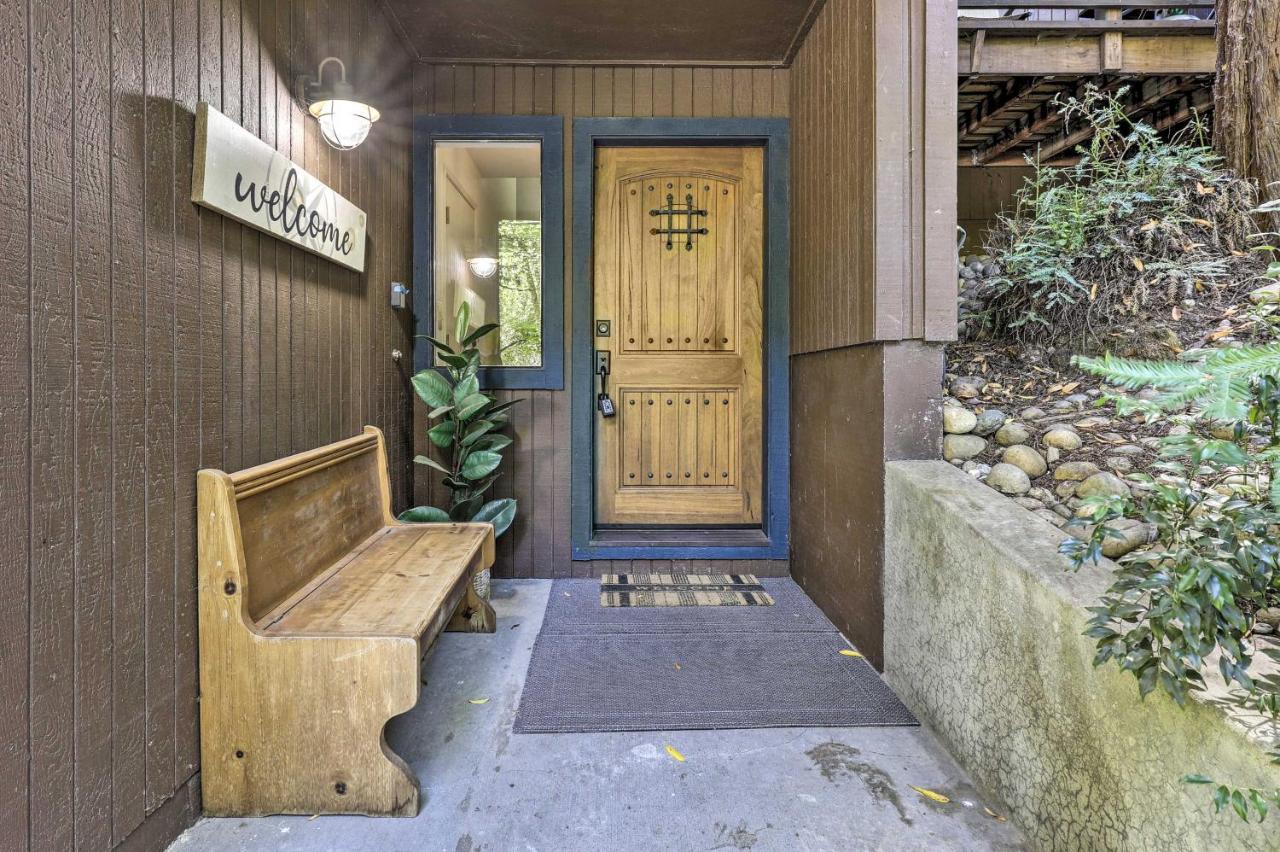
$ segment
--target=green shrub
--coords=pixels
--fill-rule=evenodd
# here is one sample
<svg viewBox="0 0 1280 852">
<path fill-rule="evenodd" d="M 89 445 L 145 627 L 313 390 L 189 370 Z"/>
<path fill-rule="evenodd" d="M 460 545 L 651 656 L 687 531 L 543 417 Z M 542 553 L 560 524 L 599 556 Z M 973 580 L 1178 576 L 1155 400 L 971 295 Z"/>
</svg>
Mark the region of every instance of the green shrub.
<svg viewBox="0 0 1280 852">
<path fill-rule="evenodd" d="M 1258 268 L 1260 258 L 1248 252 L 1255 228 L 1251 212 L 1256 205 L 1255 187 L 1222 167 L 1220 157 L 1204 143 L 1202 126 L 1196 121 L 1170 140 L 1150 125 L 1129 120 L 1119 96 L 1090 87 L 1081 99 L 1057 100 L 1067 128 L 1082 122 L 1092 124 L 1093 134 L 1074 165 L 1055 167 L 1032 161 L 1035 171 L 1018 192 L 1012 213 L 1001 217 L 988 239 L 987 250 L 1003 273 L 991 283 L 984 322 L 988 335 L 1024 340 L 1071 342 L 1085 349 L 1099 334 L 1146 309 L 1166 309 L 1186 299 L 1233 295 Z"/>
</svg>

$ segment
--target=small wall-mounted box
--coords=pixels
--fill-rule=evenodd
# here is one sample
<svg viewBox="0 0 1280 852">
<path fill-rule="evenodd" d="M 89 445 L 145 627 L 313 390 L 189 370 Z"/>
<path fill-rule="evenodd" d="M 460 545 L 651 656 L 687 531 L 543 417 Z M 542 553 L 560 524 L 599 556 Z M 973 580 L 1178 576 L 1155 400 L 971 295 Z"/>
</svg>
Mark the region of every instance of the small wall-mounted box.
<svg viewBox="0 0 1280 852">
<path fill-rule="evenodd" d="M 409 288 L 401 282 L 393 282 L 391 286 L 391 305 L 393 309 L 405 309 L 408 305 Z"/>
</svg>

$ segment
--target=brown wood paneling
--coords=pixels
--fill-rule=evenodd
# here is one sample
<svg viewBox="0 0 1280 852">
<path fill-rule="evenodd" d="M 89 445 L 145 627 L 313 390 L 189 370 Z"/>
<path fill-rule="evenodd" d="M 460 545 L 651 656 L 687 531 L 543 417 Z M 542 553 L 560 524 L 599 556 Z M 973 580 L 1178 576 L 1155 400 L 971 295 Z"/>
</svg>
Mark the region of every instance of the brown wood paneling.
<svg viewBox="0 0 1280 852">
<path fill-rule="evenodd" d="M 790 99 L 793 116 L 793 273 L 792 348 L 798 354 L 874 341 L 919 338 L 944 341 L 954 335 L 955 303 L 950 259 L 955 249 L 954 170 L 944 162 L 955 141 L 955 87 L 946 76 L 955 69 L 954 4 L 915 0 L 906 6 L 877 0 L 875 14 L 853 0 L 829 0 L 817 17 L 792 66 Z"/>
<path fill-rule="evenodd" d="M 897 458 L 937 458 L 941 431 L 937 404 L 941 393 L 942 347 L 915 340 L 838 348 L 795 356 L 792 360 L 792 508 L 793 576 L 829 617 L 878 668 L 882 666 L 884 515 L 884 461 Z"/>
<path fill-rule="evenodd" d="M 126 0 L 110 4 L 0 1 L 0 47 L 14 60 L 0 65 L 0 107 L 24 118 L 0 128 L 0 173 L 11 192 L 0 216 L 0 260 L 7 273 L 0 282 L 0 376 L 6 395 L 0 410 L 0 478 L 11 500 L 0 523 L 1 617 L 11 633 L 0 652 L 0 819 L 7 849 L 160 847 L 195 817 L 198 760 L 195 622 L 195 471 L 202 466 L 235 468 L 342 438 L 370 421 L 387 432 L 396 505 L 408 504 L 408 379 L 388 353 L 411 348 L 410 326 L 386 306 L 388 282 L 409 279 L 411 59 L 380 11 L 352 0 Z M 372 243 L 367 274 L 359 276 L 195 206 L 189 200 L 195 104 L 206 99 L 367 209 Z M 357 152 L 332 153 L 290 93 L 293 75 L 336 53 L 384 109 L 384 120 Z"/>
<path fill-rule="evenodd" d="M 1030 167 L 1012 166 L 1008 167 L 960 167 L 957 171 L 957 210 L 958 224 L 966 230 L 965 251 L 981 252 L 988 231 L 994 224 L 997 215 L 1011 208 L 1016 192 L 1033 172 Z"/>
<path fill-rule="evenodd" d="M 788 116 L 790 71 L 783 69 L 679 66 L 609 66 L 450 64 L 418 63 L 413 86 L 415 112 L 453 113 L 484 112 L 526 114 L 549 112 L 566 118 L 566 177 L 573 172 L 569 119 L 575 116 L 704 116 L 723 115 Z M 516 442 L 504 463 L 506 472 L 496 487 L 496 496 L 514 496 L 519 502 L 517 522 L 499 542 L 496 577 L 547 577 L 592 576 L 616 570 L 630 570 L 631 562 L 572 562 L 570 549 L 569 488 L 570 477 L 569 392 L 565 391 L 514 391 L 509 395 L 526 399 L 512 411 L 512 429 Z M 443 505 L 448 491 L 421 466 L 415 476 L 414 495 L 418 503 Z M 425 439 L 425 412 L 416 401 L 413 437 L 416 453 L 433 451 Z M 474 86 L 472 99 L 456 101 L 455 81 L 459 73 L 470 74 Z M 566 182 L 565 257 L 571 258 L 571 188 Z M 787 574 L 787 561 L 752 563 L 757 574 Z M 569 305 L 570 271 L 566 262 L 566 328 L 570 328 Z M 727 571 L 730 562 L 703 563 L 705 570 Z"/>
</svg>

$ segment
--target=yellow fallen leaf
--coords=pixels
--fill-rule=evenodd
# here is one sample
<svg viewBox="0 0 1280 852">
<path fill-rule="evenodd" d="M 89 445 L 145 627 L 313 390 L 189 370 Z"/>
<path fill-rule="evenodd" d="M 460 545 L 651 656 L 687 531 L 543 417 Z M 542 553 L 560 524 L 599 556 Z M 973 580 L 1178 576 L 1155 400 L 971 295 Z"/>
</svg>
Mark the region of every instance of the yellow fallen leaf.
<svg viewBox="0 0 1280 852">
<path fill-rule="evenodd" d="M 666 745 L 665 749 L 669 756 L 679 762 L 685 762 L 686 758 L 677 749 L 670 745 Z"/>
<path fill-rule="evenodd" d="M 1073 381 L 1063 386 L 1059 391 L 1063 394 L 1069 394 L 1073 391 L 1079 387 L 1080 383 L 1077 381 Z"/>
<path fill-rule="evenodd" d="M 947 796 L 932 790 L 911 785 L 908 785 L 914 790 L 926 798 L 936 802 L 945 804 L 951 801 Z"/>
<path fill-rule="evenodd" d="M 990 817 L 997 820 L 1003 822 L 1007 819 L 993 811 L 988 807 L 984 807 L 984 812 Z"/>
<path fill-rule="evenodd" d="M 1212 223 L 1208 220 L 1200 218 L 1193 218 L 1191 221 L 1195 224 L 1199 225 L 1203 227 L 1212 227 Z"/>
<path fill-rule="evenodd" d="M 1173 306 L 1171 312 L 1171 316 L 1174 321 L 1179 321 L 1181 318 L 1181 312 L 1178 306 Z"/>
<path fill-rule="evenodd" d="M 1145 232 L 1151 231 L 1157 227 L 1159 223 L 1156 219 L 1151 219 L 1140 228 L 1140 231 Z"/>
<path fill-rule="evenodd" d="M 680 671 L 682 667 L 681 666 L 678 662 L 674 662 L 673 665 L 674 670 L 679 671 Z"/>
<path fill-rule="evenodd" d="M 1140 258 L 1134 257 L 1132 260 L 1132 262 L 1137 271 L 1142 272 L 1145 270 L 1145 266 L 1143 262 Z"/>
<path fill-rule="evenodd" d="M 840 654 L 849 657 L 860 658 L 864 655 L 856 651 L 846 648 L 839 651 Z"/>
<path fill-rule="evenodd" d="M 1096 300 L 1097 295 L 1098 291 L 1098 284 L 1094 283 L 1091 288 L 1089 298 L 1091 302 Z"/>
<path fill-rule="evenodd" d="M 476 698 L 468 699 L 469 703 L 475 705 L 481 705 L 486 704 L 490 698 L 484 697 L 482 698 Z"/>
<path fill-rule="evenodd" d="M 1207 187 L 1197 181 L 1196 186 L 1197 193 L 1201 195 L 1208 195 L 1215 194 L 1216 189 L 1212 187 Z"/>
</svg>

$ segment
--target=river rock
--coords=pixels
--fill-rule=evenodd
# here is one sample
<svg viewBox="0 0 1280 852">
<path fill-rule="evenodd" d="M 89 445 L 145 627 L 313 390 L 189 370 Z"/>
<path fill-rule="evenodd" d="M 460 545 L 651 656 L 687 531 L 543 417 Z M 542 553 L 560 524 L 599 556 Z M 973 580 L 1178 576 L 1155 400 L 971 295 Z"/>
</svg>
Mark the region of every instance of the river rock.
<svg viewBox="0 0 1280 852">
<path fill-rule="evenodd" d="M 1129 486 L 1122 480 L 1114 474 L 1107 472 L 1099 472 L 1086 479 L 1077 487 L 1075 495 L 1080 498 L 1115 495 L 1120 496 L 1128 496 L 1130 492 Z"/>
<path fill-rule="evenodd" d="M 969 434 L 949 434 L 944 436 L 943 445 L 943 455 L 946 460 L 950 461 L 971 459 L 980 454 L 986 449 L 987 443 L 985 439 Z"/>
<path fill-rule="evenodd" d="M 943 420 L 944 432 L 951 434 L 967 434 L 973 430 L 978 421 L 977 416 L 967 408 L 957 405 L 943 406 Z"/>
<path fill-rule="evenodd" d="M 977 415 L 976 422 L 972 430 L 974 434 L 986 437 L 998 431 L 1006 423 L 1007 415 L 999 409 L 989 408 Z"/>
<path fill-rule="evenodd" d="M 1116 535 L 1109 534 L 1105 535 L 1101 547 L 1104 556 L 1114 559 L 1124 555 L 1152 541 L 1156 532 L 1153 526 L 1134 519 L 1123 518 L 1107 522 L 1106 527 Z"/>
<path fill-rule="evenodd" d="M 1274 628 L 1280 629 L 1280 607 L 1270 607 L 1258 611 L 1254 617 L 1257 621 L 1271 625 Z"/>
<path fill-rule="evenodd" d="M 1032 406 L 1024 409 L 1019 413 L 1019 417 L 1025 420 L 1033 420 L 1040 419 L 1046 416 L 1046 412 L 1041 408 Z"/>
<path fill-rule="evenodd" d="M 1030 440 L 1032 434 L 1025 426 L 1015 421 L 1008 421 L 995 432 L 995 439 L 1001 446 L 1011 446 L 1017 444 L 1023 444 Z"/>
<path fill-rule="evenodd" d="M 1076 428 L 1089 430 L 1101 428 L 1110 425 L 1112 421 L 1108 418 L 1100 416 L 1089 416 L 1075 422 L 1074 425 Z"/>
<path fill-rule="evenodd" d="M 972 376 L 961 376 L 952 380 L 950 387 L 950 392 L 959 399 L 973 399 L 980 395 L 987 382 L 980 377 Z"/>
<path fill-rule="evenodd" d="M 1015 496 L 1024 494 L 1030 489 L 1031 485 L 1028 475 L 1021 469 L 1011 464 L 1000 463 L 995 465 L 985 481 L 987 485 L 1006 494 Z"/>
<path fill-rule="evenodd" d="M 1041 501 L 1047 505 L 1051 505 L 1057 502 L 1054 493 L 1046 488 L 1037 486 L 1029 490 L 1027 496 Z"/>
<path fill-rule="evenodd" d="M 1061 481 L 1069 480 L 1074 481 L 1082 481 L 1100 472 L 1100 468 L 1096 464 L 1086 461 L 1071 461 L 1060 464 L 1054 471 L 1054 479 Z"/>
<path fill-rule="evenodd" d="M 1042 508 L 1034 510 L 1034 514 L 1049 523 L 1060 528 L 1066 523 L 1065 519 L 1052 510 Z"/>
<path fill-rule="evenodd" d="M 991 465 L 980 462 L 971 460 L 963 462 L 962 471 L 981 480 L 985 478 L 991 471 Z"/>
<path fill-rule="evenodd" d="M 1069 480 L 1060 482 L 1055 486 L 1055 493 L 1062 501 L 1073 497 L 1079 482 Z"/>
<path fill-rule="evenodd" d="M 1082 439 L 1077 433 L 1070 429 L 1060 427 L 1049 430 L 1045 433 L 1042 440 L 1048 446 L 1057 448 L 1061 450 L 1070 451 L 1078 449 L 1082 446 Z"/>
<path fill-rule="evenodd" d="M 1275 282 L 1252 290 L 1249 295 L 1250 301 L 1256 304 L 1269 304 L 1280 303 L 1280 282 Z"/>
<path fill-rule="evenodd" d="M 1007 447 L 1002 455 L 1002 462 L 1011 464 L 1021 469 L 1031 478 L 1039 477 L 1047 471 L 1047 464 L 1044 458 L 1034 449 L 1025 445 L 1020 444 Z"/>
<path fill-rule="evenodd" d="M 1134 468 L 1134 463 L 1131 458 L 1124 456 L 1109 456 L 1104 461 L 1108 468 L 1114 472 L 1121 473 L 1130 473 Z"/>
<path fill-rule="evenodd" d="M 1024 496 L 1013 497 L 1014 502 L 1022 507 L 1032 511 L 1046 508 L 1042 502 L 1036 499 Z"/>
</svg>

